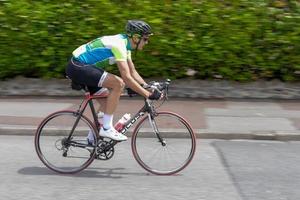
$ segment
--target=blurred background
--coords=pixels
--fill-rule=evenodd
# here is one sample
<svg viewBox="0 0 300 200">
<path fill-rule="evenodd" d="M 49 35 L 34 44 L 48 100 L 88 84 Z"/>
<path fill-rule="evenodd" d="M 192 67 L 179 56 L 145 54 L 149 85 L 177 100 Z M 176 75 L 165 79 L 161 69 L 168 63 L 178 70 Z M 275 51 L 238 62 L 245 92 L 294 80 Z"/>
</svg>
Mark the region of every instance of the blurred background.
<svg viewBox="0 0 300 200">
<path fill-rule="evenodd" d="M 60 196 L 65 200 L 72 199 L 93 199 L 98 196 L 103 199 L 137 199 L 242 200 L 267 200 L 300 199 L 300 141 L 300 0 L 81 0 L 0 0 L 0 144 L 1 148 L 0 165 L 0 199 L 53 199 Z M 79 46 L 101 36 L 123 33 L 128 19 L 143 19 L 152 26 L 154 33 L 145 49 L 136 55 L 132 53 L 134 62 L 140 74 L 148 80 L 156 80 L 162 78 L 172 78 L 169 95 L 172 99 L 158 109 L 169 110 L 180 114 L 189 121 L 197 135 L 197 152 L 194 159 L 185 171 L 177 176 L 150 176 L 136 163 L 131 154 L 130 142 L 122 143 L 116 151 L 115 158 L 107 162 L 96 162 L 80 174 L 73 176 L 60 176 L 49 171 L 38 158 L 34 150 L 33 137 L 39 124 L 47 115 L 58 110 L 77 110 L 82 100 L 82 91 L 71 90 L 69 81 L 64 78 L 65 68 L 73 50 Z M 124 96 L 114 116 L 115 122 L 127 111 L 133 115 L 143 104 L 142 98 L 130 99 Z M 111 66 L 107 71 L 117 73 L 117 66 Z"/>
<path fill-rule="evenodd" d="M 12 78 L 19 75 L 32 78 L 63 78 L 65 66 L 73 50 L 80 45 L 100 36 L 123 33 L 125 25 L 128 19 L 141 19 L 146 21 L 153 27 L 154 35 L 143 52 L 139 52 L 133 59 L 139 71 L 145 78 L 154 77 L 166 77 L 177 79 L 189 77 L 193 79 L 219 79 L 241 81 L 270 80 L 274 79 L 291 82 L 299 81 L 300 67 L 300 0 L 244 0 L 230 1 L 220 0 L 216 1 L 204 0 L 157 1 L 113 0 L 69 0 L 62 2 L 58 0 L 20 0 L 16 1 L 8 0 L 0 0 L 0 79 Z M 109 71 L 116 73 L 116 68 L 112 67 Z"/>
</svg>

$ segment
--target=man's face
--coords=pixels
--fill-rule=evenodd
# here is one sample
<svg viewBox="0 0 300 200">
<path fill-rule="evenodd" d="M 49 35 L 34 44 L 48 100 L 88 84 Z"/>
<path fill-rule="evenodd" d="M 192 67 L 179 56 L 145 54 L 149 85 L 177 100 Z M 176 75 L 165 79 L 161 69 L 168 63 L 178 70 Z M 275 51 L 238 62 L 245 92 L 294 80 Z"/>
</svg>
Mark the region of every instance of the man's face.
<svg viewBox="0 0 300 200">
<path fill-rule="evenodd" d="M 142 38 L 141 36 L 141 41 L 138 47 L 138 50 L 142 50 L 147 43 L 148 45 L 149 40 L 149 36 L 143 36 Z"/>
<path fill-rule="evenodd" d="M 138 50 L 142 50 L 146 44 L 148 44 L 149 39 L 149 35 L 140 36 L 138 35 L 134 35 L 133 39 L 134 43 L 134 48 L 136 48 L 136 46 L 140 40 L 140 42 L 138 46 Z"/>
</svg>

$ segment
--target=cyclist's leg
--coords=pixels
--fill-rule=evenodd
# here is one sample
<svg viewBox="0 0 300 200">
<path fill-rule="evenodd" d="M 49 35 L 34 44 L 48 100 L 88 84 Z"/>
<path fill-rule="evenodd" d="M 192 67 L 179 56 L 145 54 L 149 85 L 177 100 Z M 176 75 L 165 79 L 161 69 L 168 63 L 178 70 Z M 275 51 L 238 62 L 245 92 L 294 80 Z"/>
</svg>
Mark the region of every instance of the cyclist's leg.
<svg viewBox="0 0 300 200">
<path fill-rule="evenodd" d="M 95 94 L 99 93 L 99 88 L 109 88 L 109 91 L 108 96 L 105 101 L 104 101 L 100 99 L 97 101 L 99 102 L 101 106 L 100 111 L 101 109 L 104 113 L 103 120 L 103 127 L 106 129 L 111 129 L 113 126 L 113 114 L 118 104 L 120 96 L 124 88 L 124 83 L 122 79 L 112 74 L 107 73 L 103 79 L 103 76 L 99 82 L 98 87 L 88 87 L 90 92 L 93 94 Z"/>
<path fill-rule="evenodd" d="M 102 87 L 109 88 L 110 90 L 110 92 L 107 98 L 107 101 L 105 113 L 108 114 L 113 114 L 116 109 L 117 105 L 118 105 L 121 94 L 125 86 L 125 84 L 121 78 L 117 76 L 112 74 L 108 74 L 102 84 Z"/>
<path fill-rule="evenodd" d="M 95 95 L 99 95 L 108 96 L 110 92 L 107 88 L 101 87 L 103 88 L 97 87 L 88 87 L 88 88 L 90 92 L 91 93 Z M 98 114 L 103 113 L 106 111 L 106 106 L 107 98 L 99 98 L 95 100 L 98 102 L 99 106 L 96 107 L 96 111 Z"/>
<path fill-rule="evenodd" d="M 105 113 L 103 117 L 103 126 L 100 131 L 100 136 L 107 137 L 111 138 L 112 139 L 120 141 L 127 140 L 126 136 L 122 134 L 120 134 L 114 129 L 113 124 L 113 114 L 116 109 L 117 105 L 118 105 L 121 94 L 125 86 L 125 84 L 121 78 L 115 75 L 111 74 L 107 74 L 106 78 L 105 78 L 100 86 L 102 87 L 109 88 L 110 92 L 107 98 L 106 107 Z"/>
<path fill-rule="evenodd" d="M 112 124 L 113 118 L 113 114 L 118 104 L 120 96 L 124 88 L 125 84 L 121 78 L 112 74 L 107 73 L 103 69 L 96 67 L 92 65 L 84 65 L 73 60 L 71 60 L 67 69 L 67 75 L 78 84 L 82 84 L 86 85 L 91 88 L 98 87 L 99 89 L 103 87 L 110 89 L 110 92 L 107 98 L 107 102 L 103 119 L 103 128 L 101 128 L 100 135 L 104 137 L 109 137 L 115 140 L 125 140 L 128 138 L 125 136 L 117 133 L 117 131 L 113 128 Z M 93 95 L 96 91 L 90 91 Z"/>
<path fill-rule="evenodd" d="M 72 61 L 71 68 L 71 73 L 67 73 L 68 75 L 71 79 L 79 84 L 83 84 L 88 86 L 90 93 L 93 94 L 95 93 L 102 88 L 102 87 L 107 88 L 110 90 L 109 94 L 107 98 L 107 102 L 105 110 L 105 113 L 111 115 L 114 113 L 118 104 L 120 96 L 125 86 L 125 84 L 123 80 L 119 77 L 115 75 L 108 73 L 102 69 L 96 67 L 92 65 L 77 66 L 77 65 L 76 61 Z"/>
</svg>

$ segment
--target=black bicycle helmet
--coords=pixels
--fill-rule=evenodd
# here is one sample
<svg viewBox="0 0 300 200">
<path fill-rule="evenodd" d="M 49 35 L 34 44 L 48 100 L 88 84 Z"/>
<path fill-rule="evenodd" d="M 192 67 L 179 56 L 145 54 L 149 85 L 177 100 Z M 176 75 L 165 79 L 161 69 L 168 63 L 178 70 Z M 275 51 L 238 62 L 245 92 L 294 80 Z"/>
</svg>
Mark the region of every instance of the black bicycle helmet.
<svg viewBox="0 0 300 200">
<path fill-rule="evenodd" d="M 150 25 L 149 25 L 145 22 L 141 20 L 128 20 L 127 24 L 126 25 L 126 33 L 130 35 L 131 36 L 135 34 L 139 34 L 141 36 L 147 35 L 151 35 L 152 34 Z"/>
</svg>

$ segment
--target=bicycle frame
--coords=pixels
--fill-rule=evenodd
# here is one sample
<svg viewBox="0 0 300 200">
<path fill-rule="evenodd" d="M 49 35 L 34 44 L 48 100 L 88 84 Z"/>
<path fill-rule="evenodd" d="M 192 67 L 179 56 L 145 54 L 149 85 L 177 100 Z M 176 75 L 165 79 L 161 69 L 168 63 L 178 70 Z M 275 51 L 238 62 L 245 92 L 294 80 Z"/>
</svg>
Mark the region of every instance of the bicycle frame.
<svg viewBox="0 0 300 200">
<path fill-rule="evenodd" d="M 83 101 L 80 105 L 78 110 L 77 111 L 78 115 L 67 140 L 68 141 L 70 140 L 77 125 L 87 106 L 89 105 L 90 108 L 92 113 L 94 124 L 97 130 L 97 137 L 102 138 L 98 135 L 100 128 L 100 124 L 98 120 L 95 108 L 92 100 L 95 99 L 107 98 L 107 95 L 101 95 L 103 94 L 97 95 L 92 95 L 88 92 L 87 92 Z M 149 113 L 149 120 L 151 121 L 151 125 L 154 126 L 153 128 L 160 142 L 164 143 L 163 142 L 162 138 L 158 135 L 158 130 L 155 123 L 152 119 L 155 114 L 155 110 L 148 99 L 144 99 L 145 103 L 145 105 L 129 120 L 128 121 L 120 131 L 121 134 L 125 134 L 130 128 L 133 125 L 137 122 L 139 118 L 145 115 L 145 113 Z M 112 145 L 114 145 L 119 142 L 113 141 Z"/>
<path fill-rule="evenodd" d="M 105 160 L 112 158 L 115 152 L 114 146 L 120 142 L 107 138 L 102 137 L 98 134 L 102 124 L 99 122 L 93 100 L 107 97 L 107 95 L 99 94 L 92 95 L 87 91 L 77 110 L 63 110 L 52 113 L 44 119 L 38 127 L 35 137 L 35 145 L 36 151 L 41 161 L 50 169 L 57 172 L 65 174 L 77 173 L 90 165 L 94 159 Z M 167 111 L 156 111 L 156 109 L 164 103 L 167 98 L 168 86 L 170 81 L 164 82 L 152 82 L 147 89 L 157 89 L 163 92 L 164 95 L 161 102 L 157 103 L 146 98 L 144 100 L 144 104 L 133 117 L 124 124 L 121 130 L 117 130 L 122 134 L 126 134 L 133 125 L 137 123 L 132 135 L 131 142 L 131 146 L 133 155 L 136 160 L 143 168 L 151 173 L 159 175 L 171 175 L 180 171 L 186 167 L 192 159 L 195 153 L 196 137 L 189 123 L 182 117 L 178 114 Z M 182 144 L 186 145 L 184 153 L 181 153 L 181 144 L 170 142 L 168 144 L 168 137 L 172 138 L 173 123 L 175 123 L 174 128 L 183 128 L 182 134 L 188 140 L 183 140 Z M 48 138 L 43 136 L 48 136 L 48 131 L 53 129 L 56 124 L 58 129 L 61 127 L 65 127 L 59 135 L 57 140 L 53 140 L 53 137 Z M 70 158 L 63 165 L 59 164 L 64 160 L 51 158 L 60 154 L 61 152 L 63 157 Z M 40 148 L 47 143 L 53 144 L 57 151 L 48 151 L 48 148 Z M 145 142 L 150 147 L 154 147 L 155 151 L 150 155 L 148 149 L 142 150 L 145 146 Z M 87 140 L 83 136 L 88 133 L 95 137 L 93 142 Z M 88 118 L 84 112 L 89 105 L 92 115 Z M 174 162 L 174 167 L 169 164 L 170 159 L 164 159 L 169 157 L 172 158 L 179 152 L 179 156 L 170 160 Z M 76 159 L 77 166 L 72 164 L 70 168 L 65 167 L 71 161 Z M 161 146 L 159 156 L 155 156 L 157 153 L 157 141 Z M 82 151 L 72 151 L 72 148 L 78 148 L 82 149 Z M 139 140 L 138 138 L 153 138 L 150 140 Z M 157 165 L 157 162 L 162 163 L 167 161 L 167 165 L 161 164 Z M 151 164 L 154 157 L 158 161 Z M 176 150 L 180 144 L 180 152 Z M 183 158 L 183 162 L 176 161 Z M 176 121 L 164 121 L 170 119 Z M 54 132 L 54 137 L 58 133 Z M 51 159 L 46 159 L 49 155 Z M 143 154 L 147 156 L 139 156 Z"/>
</svg>

